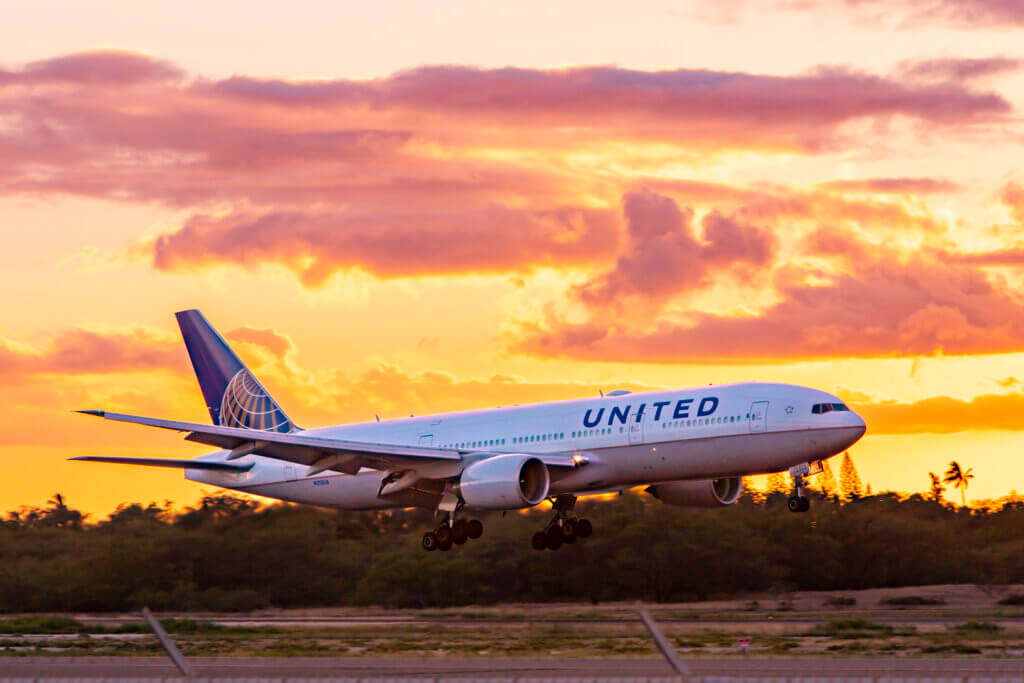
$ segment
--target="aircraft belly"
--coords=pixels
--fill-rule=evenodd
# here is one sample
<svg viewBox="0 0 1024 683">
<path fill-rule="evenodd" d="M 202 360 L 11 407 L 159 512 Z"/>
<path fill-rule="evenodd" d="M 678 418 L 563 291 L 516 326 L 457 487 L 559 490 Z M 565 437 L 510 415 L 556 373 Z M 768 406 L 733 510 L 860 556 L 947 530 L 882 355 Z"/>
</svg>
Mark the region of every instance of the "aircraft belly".
<svg viewBox="0 0 1024 683">
<path fill-rule="evenodd" d="M 317 506 L 353 510 L 381 509 L 407 506 L 408 504 L 394 498 L 382 499 L 377 496 L 384 473 L 377 472 L 355 475 L 335 475 L 297 479 L 292 481 L 282 481 L 244 488 L 246 492 L 293 502 Z"/>
<path fill-rule="evenodd" d="M 783 470 L 801 463 L 827 458 L 842 451 L 858 439 L 862 430 L 855 428 L 833 430 L 801 430 L 732 435 L 644 445 L 622 446 L 597 452 L 599 461 L 574 471 L 552 483 L 552 494 L 603 489 L 620 485 L 631 485 L 651 482 L 760 474 Z"/>
</svg>

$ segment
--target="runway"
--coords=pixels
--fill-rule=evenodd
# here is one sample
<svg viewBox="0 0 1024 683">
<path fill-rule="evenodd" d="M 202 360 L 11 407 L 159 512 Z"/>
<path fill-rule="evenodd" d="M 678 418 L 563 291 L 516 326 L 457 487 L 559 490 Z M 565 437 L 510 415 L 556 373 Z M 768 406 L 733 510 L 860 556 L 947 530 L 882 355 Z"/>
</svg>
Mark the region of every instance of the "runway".
<svg viewBox="0 0 1024 683">
<path fill-rule="evenodd" d="M 676 678 L 664 659 L 609 658 L 605 659 L 511 658 L 200 658 L 189 658 L 199 678 L 270 679 L 393 679 L 435 681 L 443 679 L 551 679 Z M 717 680 L 743 677 L 746 681 L 820 678 L 899 679 L 995 679 L 1024 681 L 1024 659 L 915 659 L 799 658 L 732 658 L 698 658 L 684 660 L 695 680 Z M 133 657 L 0 657 L 0 681 L 7 679 L 181 679 L 181 675 L 166 658 Z"/>
</svg>

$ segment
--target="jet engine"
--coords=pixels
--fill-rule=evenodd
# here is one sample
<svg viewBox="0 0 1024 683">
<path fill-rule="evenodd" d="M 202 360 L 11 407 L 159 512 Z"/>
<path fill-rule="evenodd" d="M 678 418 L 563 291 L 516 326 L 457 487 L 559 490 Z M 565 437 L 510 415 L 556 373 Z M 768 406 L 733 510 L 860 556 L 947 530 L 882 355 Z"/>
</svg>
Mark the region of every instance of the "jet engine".
<svg viewBox="0 0 1024 683">
<path fill-rule="evenodd" d="M 547 497 L 550 481 L 548 468 L 538 457 L 522 454 L 504 454 L 477 461 L 469 466 L 462 472 L 458 486 L 459 492 L 467 507 L 479 509 L 507 510 L 531 507 L 543 501 Z"/>
<path fill-rule="evenodd" d="M 684 480 L 652 485 L 645 490 L 656 498 L 666 504 L 678 507 L 705 508 L 712 508 L 730 505 L 736 502 L 742 492 L 743 486 L 742 476 L 727 478 L 696 480 Z"/>
</svg>

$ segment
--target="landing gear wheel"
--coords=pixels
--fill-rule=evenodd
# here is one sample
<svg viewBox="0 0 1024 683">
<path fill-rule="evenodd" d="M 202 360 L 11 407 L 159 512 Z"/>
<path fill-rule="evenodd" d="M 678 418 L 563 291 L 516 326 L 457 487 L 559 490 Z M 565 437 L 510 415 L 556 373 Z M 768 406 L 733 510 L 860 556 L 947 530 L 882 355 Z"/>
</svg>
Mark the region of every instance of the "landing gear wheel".
<svg viewBox="0 0 1024 683">
<path fill-rule="evenodd" d="M 438 544 L 438 548 L 441 552 L 445 552 L 449 551 L 452 547 L 452 540 L 449 538 L 446 542 L 442 542 L 439 538 Z"/>
<path fill-rule="evenodd" d="M 547 547 L 547 535 L 543 531 L 539 531 L 532 535 L 531 544 L 533 549 L 538 550 L 545 550 Z"/>
<path fill-rule="evenodd" d="M 572 518 L 568 518 L 562 521 L 561 528 L 563 536 L 566 540 L 571 537 L 575 539 L 578 522 Z"/>
<path fill-rule="evenodd" d="M 469 521 L 467 526 L 469 539 L 477 539 L 481 537 L 483 532 L 483 526 L 482 521 L 475 519 Z"/>
<path fill-rule="evenodd" d="M 453 536 L 452 529 L 447 524 L 443 524 L 434 532 L 438 541 L 439 547 L 443 550 L 450 548 L 453 542 Z"/>
<path fill-rule="evenodd" d="M 591 536 L 593 530 L 591 522 L 587 519 L 576 520 L 575 536 L 584 539 Z"/>
<path fill-rule="evenodd" d="M 810 502 L 808 498 L 802 496 L 798 497 L 792 497 L 788 499 L 787 506 L 791 512 L 805 512 L 809 510 L 810 506 Z"/>
<path fill-rule="evenodd" d="M 560 548 L 563 543 L 563 537 L 561 528 L 557 526 L 552 526 L 546 533 L 546 540 L 548 548 L 552 550 L 556 550 Z"/>
<path fill-rule="evenodd" d="M 468 525 L 466 521 L 460 519 L 455 521 L 451 529 L 452 542 L 458 545 L 462 545 L 466 543 L 469 537 Z"/>
<path fill-rule="evenodd" d="M 438 547 L 438 540 L 436 535 L 432 532 L 426 532 L 422 538 L 422 547 L 427 551 L 435 551 Z"/>
</svg>

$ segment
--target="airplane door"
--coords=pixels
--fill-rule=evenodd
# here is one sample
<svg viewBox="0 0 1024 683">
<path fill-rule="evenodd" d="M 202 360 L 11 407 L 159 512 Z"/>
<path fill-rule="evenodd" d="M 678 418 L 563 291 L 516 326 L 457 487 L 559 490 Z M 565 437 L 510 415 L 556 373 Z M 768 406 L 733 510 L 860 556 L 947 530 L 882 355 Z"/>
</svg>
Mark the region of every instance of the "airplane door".
<svg viewBox="0 0 1024 683">
<path fill-rule="evenodd" d="M 297 473 L 297 469 L 295 465 L 287 464 L 284 469 L 285 475 L 285 481 L 293 481 L 298 478 Z"/>
<path fill-rule="evenodd" d="M 628 422 L 628 441 L 630 445 L 640 445 L 644 442 L 643 419 L 638 423 L 634 418 Z"/>
<path fill-rule="evenodd" d="M 760 432 L 765 432 L 767 424 L 767 411 L 769 403 L 768 401 L 753 402 L 750 408 L 749 421 L 749 429 L 751 433 Z"/>
<path fill-rule="evenodd" d="M 433 434 L 424 434 L 419 437 L 419 446 L 425 447 L 429 447 L 433 445 Z"/>
</svg>

